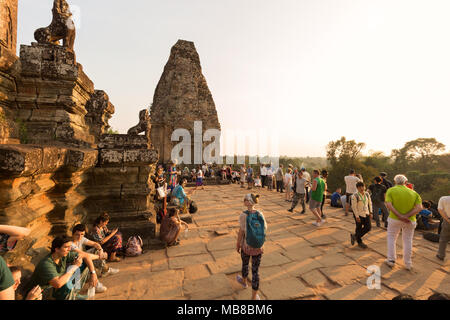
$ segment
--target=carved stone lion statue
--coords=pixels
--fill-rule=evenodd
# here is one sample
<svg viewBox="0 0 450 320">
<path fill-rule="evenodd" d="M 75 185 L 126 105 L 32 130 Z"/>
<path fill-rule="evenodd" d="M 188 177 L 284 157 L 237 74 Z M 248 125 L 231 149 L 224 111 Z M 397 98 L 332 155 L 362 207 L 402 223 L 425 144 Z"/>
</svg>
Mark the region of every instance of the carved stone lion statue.
<svg viewBox="0 0 450 320">
<path fill-rule="evenodd" d="M 59 41 L 63 39 L 63 46 L 73 51 L 76 32 L 74 23 L 72 19 L 72 13 L 70 12 L 69 5 L 65 0 L 54 0 L 54 3 L 52 11 L 53 15 L 53 19 L 51 23 L 48 27 L 37 29 L 34 34 L 34 36 L 37 42 L 43 44 L 53 44 L 60 45 Z"/>
<path fill-rule="evenodd" d="M 143 132 L 145 132 L 146 136 L 150 138 L 150 134 L 151 126 L 149 113 L 147 109 L 140 111 L 139 116 L 139 124 L 129 129 L 128 132 L 129 135 L 138 135 Z"/>
</svg>

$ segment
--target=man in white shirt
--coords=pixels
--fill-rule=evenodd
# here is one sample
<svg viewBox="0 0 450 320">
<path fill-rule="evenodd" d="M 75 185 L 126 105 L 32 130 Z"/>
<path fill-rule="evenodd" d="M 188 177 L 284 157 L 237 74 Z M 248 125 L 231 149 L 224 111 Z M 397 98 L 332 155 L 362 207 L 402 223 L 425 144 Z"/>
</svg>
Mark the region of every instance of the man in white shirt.
<svg viewBox="0 0 450 320">
<path fill-rule="evenodd" d="M 262 187 L 263 189 L 266 185 L 267 173 L 267 169 L 265 165 L 263 164 L 261 164 L 260 169 L 260 173 L 262 185 Z"/>
<path fill-rule="evenodd" d="M 443 222 L 439 240 L 439 248 L 437 258 L 444 261 L 446 255 L 446 251 L 447 245 L 450 240 L 450 196 L 443 196 L 439 201 L 438 206 L 438 210 L 443 219 Z"/>
<path fill-rule="evenodd" d="M 350 170 L 350 174 L 344 178 L 346 186 L 346 197 L 345 212 L 345 216 L 348 216 L 348 213 L 350 206 L 351 199 L 352 195 L 358 192 L 356 185 L 359 182 L 363 182 L 362 179 L 358 178 L 356 175 L 355 170 L 351 169 L 353 170 Z"/>
<path fill-rule="evenodd" d="M 302 175 L 303 177 L 307 182 L 305 186 L 306 198 L 306 203 L 309 203 L 310 198 L 310 194 L 311 180 L 311 175 L 307 172 L 305 168 L 303 168 L 305 167 L 301 168 Z"/>
</svg>

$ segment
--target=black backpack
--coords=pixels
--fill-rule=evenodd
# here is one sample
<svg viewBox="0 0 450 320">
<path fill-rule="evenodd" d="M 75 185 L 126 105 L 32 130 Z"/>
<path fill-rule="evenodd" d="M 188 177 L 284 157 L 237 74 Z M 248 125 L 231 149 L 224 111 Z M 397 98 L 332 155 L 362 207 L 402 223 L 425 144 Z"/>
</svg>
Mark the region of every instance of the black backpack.
<svg viewBox="0 0 450 320">
<path fill-rule="evenodd" d="M 192 201 L 189 207 L 189 212 L 190 214 L 194 214 L 198 211 L 198 207 L 194 201 Z"/>
</svg>

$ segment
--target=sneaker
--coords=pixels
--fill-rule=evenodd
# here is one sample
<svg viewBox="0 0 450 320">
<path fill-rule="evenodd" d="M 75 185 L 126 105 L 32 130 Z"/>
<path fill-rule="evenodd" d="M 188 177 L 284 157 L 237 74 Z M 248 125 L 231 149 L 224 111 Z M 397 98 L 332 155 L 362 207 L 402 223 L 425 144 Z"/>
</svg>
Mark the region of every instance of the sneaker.
<svg viewBox="0 0 450 320">
<path fill-rule="evenodd" d="M 354 234 L 349 235 L 351 236 L 351 243 L 353 247 L 355 244 L 356 239 Z"/>
<path fill-rule="evenodd" d="M 393 268 L 395 265 L 395 261 L 393 261 L 386 259 L 385 262 L 389 267 Z"/>
<path fill-rule="evenodd" d="M 312 224 L 315 226 L 320 227 L 322 224 L 322 222 L 313 222 Z"/>
<path fill-rule="evenodd" d="M 257 294 L 256 295 L 255 300 L 261 300 L 260 296 Z"/>
<path fill-rule="evenodd" d="M 359 247 L 363 249 L 367 249 L 369 247 L 367 245 L 361 242 L 361 243 L 358 244 Z"/>
<path fill-rule="evenodd" d="M 446 259 L 438 255 L 436 255 L 436 259 L 437 258 L 442 261 L 443 261 Z"/>
<path fill-rule="evenodd" d="M 77 294 L 75 298 L 75 300 L 88 300 L 88 295 Z"/>
<path fill-rule="evenodd" d="M 238 275 L 236 277 L 237 282 L 241 284 L 242 285 L 244 289 L 248 288 L 248 284 L 244 282 L 244 278 L 243 280 L 242 276 Z"/>
<path fill-rule="evenodd" d="M 321 224 L 327 223 L 327 220 L 323 217 L 322 216 Z"/>
<path fill-rule="evenodd" d="M 376 225 L 379 229 L 381 226 L 380 222 L 377 222 Z"/>
<path fill-rule="evenodd" d="M 107 286 L 106 288 L 102 283 L 98 282 L 96 287 L 95 290 L 96 293 L 103 293 L 107 290 Z"/>
<path fill-rule="evenodd" d="M 109 275 L 113 275 L 118 273 L 119 271 L 119 269 L 113 268 L 109 268 L 107 272 L 106 271 L 105 276 Z"/>
</svg>

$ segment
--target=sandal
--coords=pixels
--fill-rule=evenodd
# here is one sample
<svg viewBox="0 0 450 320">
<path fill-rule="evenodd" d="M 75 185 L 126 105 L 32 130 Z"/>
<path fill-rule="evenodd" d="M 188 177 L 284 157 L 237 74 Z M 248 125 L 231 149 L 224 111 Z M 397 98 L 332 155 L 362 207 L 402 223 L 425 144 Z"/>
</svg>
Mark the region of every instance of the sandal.
<svg viewBox="0 0 450 320">
<path fill-rule="evenodd" d="M 236 278 L 237 282 L 241 284 L 242 285 L 244 289 L 248 288 L 248 284 L 244 282 L 244 279 L 239 275 L 237 275 Z"/>
</svg>

